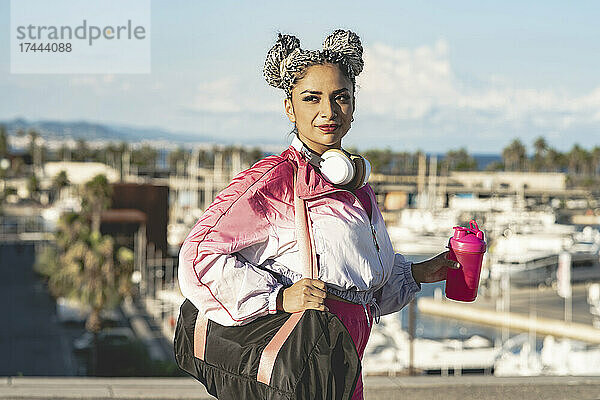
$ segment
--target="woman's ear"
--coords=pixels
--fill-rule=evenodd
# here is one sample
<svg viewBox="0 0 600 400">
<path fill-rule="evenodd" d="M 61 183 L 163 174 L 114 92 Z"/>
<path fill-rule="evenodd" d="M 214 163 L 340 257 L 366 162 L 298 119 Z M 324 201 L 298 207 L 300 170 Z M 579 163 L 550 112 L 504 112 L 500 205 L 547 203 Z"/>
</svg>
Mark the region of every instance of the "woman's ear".
<svg viewBox="0 0 600 400">
<path fill-rule="evenodd" d="M 285 112 L 290 122 L 295 123 L 296 121 L 293 109 L 292 102 L 290 98 L 285 98 L 284 101 L 284 106 Z"/>
</svg>

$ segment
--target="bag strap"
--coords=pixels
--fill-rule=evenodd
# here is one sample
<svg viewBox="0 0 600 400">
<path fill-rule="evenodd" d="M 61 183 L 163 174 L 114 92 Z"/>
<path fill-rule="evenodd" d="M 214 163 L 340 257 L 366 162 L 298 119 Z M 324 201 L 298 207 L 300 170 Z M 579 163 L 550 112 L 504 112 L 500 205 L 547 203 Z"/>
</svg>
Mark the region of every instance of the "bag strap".
<svg viewBox="0 0 600 400">
<path fill-rule="evenodd" d="M 312 240 L 311 230 L 311 224 L 307 214 L 307 209 L 306 202 L 298 196 L 296 183 L 297 177 L 297 168 L 294 164 L 294 185 L 293 189 L 294 193 L 294 208 L 297 243 L 300 254 L 300 261 L 303 266 L 303 276 L 308 278 L 315 279 L 318 277 L 318 266 Z"/>
<path fill-rule="evenodd" d="M 297 243 L 300 254 L 300 260 L 303 266 L 303 276 L 313 279 L 318 277 L 316 255 L 310 233 L 310 221 L 307 215 L 307 209 L 305 201 L 297 195 L 297 167 L 292 163 L 294 170 L 293 190 L 294 194 L 294 210 L 297 239 Z M 304 314 L 304 311 L 292 313 L 292 314 L 272 338 L 263 351 L 259 363 L 257 377 L 257 381 L 269 385 L 271 378 L 275 361 L 280 350 L 287 339 Z"/>
</svg>

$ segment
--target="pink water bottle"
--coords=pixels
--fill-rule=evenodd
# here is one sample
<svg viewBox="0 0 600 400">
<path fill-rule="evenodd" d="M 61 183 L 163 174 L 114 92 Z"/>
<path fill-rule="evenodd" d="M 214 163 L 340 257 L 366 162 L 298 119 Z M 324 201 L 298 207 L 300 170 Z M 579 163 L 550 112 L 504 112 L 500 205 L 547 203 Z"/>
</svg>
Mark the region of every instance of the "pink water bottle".
<svg viewBox="0 0 600 400">
<path fill-rule="evenodd" d="M 454 300 L 469 302 L 474 301 L 477 295 L 479 281 L 483 258 L 486 248 L 486 244 L 484 240 L 484 233 L 480 231 L 475 220 L 469 221 L 469 228 L 459 227 L 454 227 L 454 234 L 449 241 L 449 258 L 460 263 L 460 269 L 448 269 L 445 291 L 447 297 Z"/>
</svg>

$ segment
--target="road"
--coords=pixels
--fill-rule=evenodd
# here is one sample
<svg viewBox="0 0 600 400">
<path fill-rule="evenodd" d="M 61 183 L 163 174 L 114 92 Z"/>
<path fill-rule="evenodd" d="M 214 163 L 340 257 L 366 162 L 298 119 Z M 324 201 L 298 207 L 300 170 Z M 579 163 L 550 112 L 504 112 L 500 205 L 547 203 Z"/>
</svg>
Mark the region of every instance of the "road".
<svg viewBox="0 0 600 400">
<path fill-rule="evenodd" d="M 5 243 L 0 243 L 0 303 L 2 307 L 0 314 L 0 376 L 76 376 L 77 364 L 71 352 L 71 339 L 82 329 L 63 327 L 57 320 L 55 302 L 48 292 L 46 286 L 33 270 L 34 258 L 34 245 L 27 243 Z"/>
</svg>

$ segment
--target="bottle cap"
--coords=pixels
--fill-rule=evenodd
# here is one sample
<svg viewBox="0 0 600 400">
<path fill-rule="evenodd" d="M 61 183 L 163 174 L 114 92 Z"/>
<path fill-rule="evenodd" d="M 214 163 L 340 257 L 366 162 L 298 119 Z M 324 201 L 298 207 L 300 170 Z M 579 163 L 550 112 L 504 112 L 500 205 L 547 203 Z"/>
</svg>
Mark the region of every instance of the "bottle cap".
<svg viewBox="0 0 600 400">
<path fill-rule="evenodd" d="M 480 231 L 475 220 L 470 220 L 470 228 L 459 227 L 461 226 L 454 227 L 455 232 L 452 238 L 450 238 L 449 244 L 453 251 L 455 251 L 466 253 L 483 253 L 486 249 L 486 244 L 484 240 L 484 233 Z"/>
</svg>

